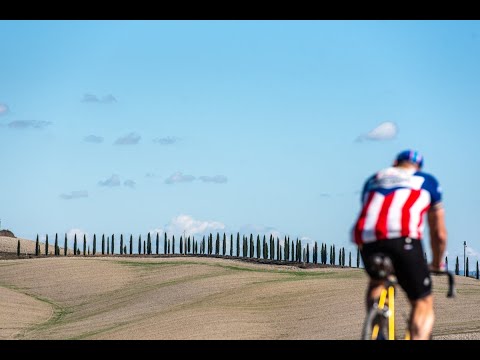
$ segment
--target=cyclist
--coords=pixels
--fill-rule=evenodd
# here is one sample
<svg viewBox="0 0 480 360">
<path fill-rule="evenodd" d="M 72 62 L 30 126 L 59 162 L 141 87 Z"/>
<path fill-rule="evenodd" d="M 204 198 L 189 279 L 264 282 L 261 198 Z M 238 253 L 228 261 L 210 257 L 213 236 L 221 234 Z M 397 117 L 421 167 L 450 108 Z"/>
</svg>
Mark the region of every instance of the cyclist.
<svg viewBox="0 0 480 360">
<path fill-rule="evenodd" d="M 446 247 L 447 237 L 442 202 L 442 191 L 437 181 L 432 175 L 422 172 L 423 157 L 418 151 L 406 150 L 398 154 L 392 166 L 376 173 L 366 181 L 362 194 L 362 209 L 353 229 L 353 239 L 358 246 L 367 272 L 370 277 L 366 302 L 368 311 L 375 299 L 378 299 L 383 288 L 383 281 L 376 277 L 371 259 L 372 254 L 381 253 L 388 255 L 392 260 L 398 282 L 408 296 L 412 307 L 409 322 L 409 328 L 412 339 L 430 339 L 434 322 L 433 299 L 431 291 L 431 280 L 428 266 L 425 259 L 421 241 L 424 227 L 423 215 L 427 212 L 433 260 L 430 266 L 430 270 L 441 270 L 443 266 L 441 261 Z"/>
</svg>

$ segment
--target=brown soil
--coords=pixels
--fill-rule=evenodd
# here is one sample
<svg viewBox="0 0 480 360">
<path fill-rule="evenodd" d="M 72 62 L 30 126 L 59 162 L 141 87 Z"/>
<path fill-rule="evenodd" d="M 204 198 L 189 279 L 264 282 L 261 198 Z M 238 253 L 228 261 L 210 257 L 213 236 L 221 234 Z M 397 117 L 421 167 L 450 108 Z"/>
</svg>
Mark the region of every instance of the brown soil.
<svg viewBox="0 0 480 360">
<path fill-rule="evenodd" d="M 7 299 L 0 303 L 0 322 L 5 330 L 0 335 L 5 338 L 73 339 L 359 339 L 364 313 L 363 298 L 367 279 L 363 270 L 332 268 L 301 269 L 297 267 L 248 263 L 234 260 L 188 257 L 153 258 L 113 257 L 51 257 L 37 259 L 0 261 L 0 299 Z M 457 277 L 458 296 L 454 301 L 445 297 L 447 286 L 445 278 L 434 278 L 436 310 L 435 338 L 474 338 L 480 334 L 480 314 L 478 307 L 480 296 L 480 281 Z M 408 309 L 405 297 L 400 293 L 397 299 L 397 322 L 400 333 L 404 323 L 402 316 Z M 23 299 L 34 298 L 30 302 L 15 300 L 13 295 Z M 45 305 L 51 309 L 46 319 Z"/>
</svg>

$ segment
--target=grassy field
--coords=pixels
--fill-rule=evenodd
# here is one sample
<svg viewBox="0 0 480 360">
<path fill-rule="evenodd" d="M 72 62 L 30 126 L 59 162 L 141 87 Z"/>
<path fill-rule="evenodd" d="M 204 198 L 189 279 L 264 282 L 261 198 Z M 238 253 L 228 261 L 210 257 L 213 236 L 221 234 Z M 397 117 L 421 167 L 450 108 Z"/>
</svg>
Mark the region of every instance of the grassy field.
<svg viewBox="0 0 480 360">
<path fill-rule="evenodd" d="M 235 260 L 186 257 L 158 258 L 59 257 L 0 261 L 0 339 L 17 339 L 359 339 L 364 312 L 363 299 L 366 278 L 362 270 L 333 268 L 308 270 L 283 266 L 251 264 Z M 447 286 L 445 278 L 434 278 L 437 317 L 434 334 L 436 338 L 480 338 L 480 281 L 457 277 L 458 296 L 454 301 L 445 297 Z M 398 326 L 403 328 L 402 312 L 406 312 L 406 301 L 402 294 L 397 300 Z"/>
</svg>

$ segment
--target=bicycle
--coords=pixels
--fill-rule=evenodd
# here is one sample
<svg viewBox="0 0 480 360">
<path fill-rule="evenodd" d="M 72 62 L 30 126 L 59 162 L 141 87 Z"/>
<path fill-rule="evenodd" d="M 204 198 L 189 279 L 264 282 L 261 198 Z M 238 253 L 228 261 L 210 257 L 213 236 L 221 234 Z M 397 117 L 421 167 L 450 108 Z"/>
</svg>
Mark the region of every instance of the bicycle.
<svg viewBox="0 0 480 360">
<path fill-rule="evenodd" d="M 392 262 L 389 257 L 380 253 L 372 255 L 373 263 L 379 279 L 384 281 L 385 285 L 378 300 L 374 302 L 366 317 L 362 331 L 362 340 L 377 340 L 384 339 L 382 335 L 387 334 L 386 339 L 391 340 L 395 340 L 395 287 L 397 283 Z M 448 282 L 449 286 L 448 290 L 447 297 L 454 298 L 456 293 L 454 279 L 453 275 L 447 271 L 431 271 L 430 274 L 443 275 L 448 276 Z M 410 334 L 407 328 L 404 340 L 410 340 Z"/>
</svg>

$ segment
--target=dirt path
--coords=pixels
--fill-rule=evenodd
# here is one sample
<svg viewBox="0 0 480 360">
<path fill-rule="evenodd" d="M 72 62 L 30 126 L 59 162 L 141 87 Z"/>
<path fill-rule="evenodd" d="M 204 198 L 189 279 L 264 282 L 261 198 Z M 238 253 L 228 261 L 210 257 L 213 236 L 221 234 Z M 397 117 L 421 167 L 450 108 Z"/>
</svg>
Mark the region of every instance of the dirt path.
<svg viewBox="0 0 480 360">
<path fill-rule="evenodd" d="M 168 258 L 59 258 L 0 261 L 0 283 L 47 300 L 50 304 L 35 299 L 31 306 L 21 305 L 10 312 L 35 313 L 48 309 L 50 317 L 39 317 L 25 322 L 20 337 L 47 339 L 191 339 L 355 339 L 359 337 L 363 316 L 363 298 L 366 279 L 363 270 L 330 268 L 322 269 L 302 269 L 284 266 L 253 264 L 232 260 L 184 257 Z M 434 337 L 472 338 L 480 332 L 480 282 L 473 279 L 457 278 L 459 296 L 454 302 L 444 296 L 447 284 L 441 279 L 434 279 L 437 315 Z M 403 326 L 401 309 L 406 309 L 405 297 L 401 295 L 397 298 L 399 326 Z M 5 294 L 11 294 L 11 289 L 0 287 L 0 298 L 9 304 L 17 301 L 7 299 Z M 3 332 L 1 336 L 11 338 L 15 336 L 12 332 Z M 0 323 L 8 317 L 0 311 Z"/>
</svg>

